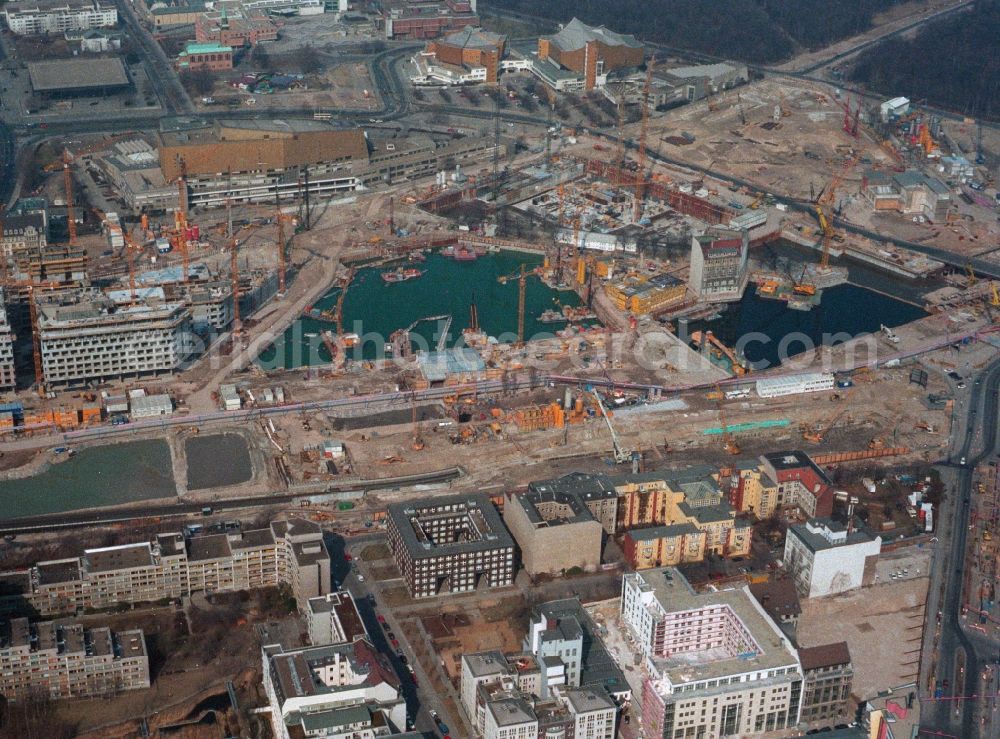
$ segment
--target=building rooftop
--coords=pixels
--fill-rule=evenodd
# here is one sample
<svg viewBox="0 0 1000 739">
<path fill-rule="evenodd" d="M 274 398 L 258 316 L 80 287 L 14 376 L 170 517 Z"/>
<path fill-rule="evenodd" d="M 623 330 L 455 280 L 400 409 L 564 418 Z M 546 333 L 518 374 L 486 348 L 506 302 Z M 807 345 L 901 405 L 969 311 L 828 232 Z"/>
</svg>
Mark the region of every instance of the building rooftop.
<svg viewBox="0 0 1000 739">
<path fill-rule="evenodd" d="M 429 382 L 442 381 L 451 375 L 485 372 L 485 363 L 477 351 L 468 347 L 457 347 L 438 351 L 419 351 L 416 356 L 416 360 L 421 372 Z"/>
<path fill-rule="evenodd" d="M 219 559 L 231 556 L 232 552 L 227 535 L 223 534 L 196 536 L 190 539 L 188 543 L 188 557 L 191 561 Z"/>
<path fill-rule="evenodd" d="M 92 573 L 152 566 L 154 562 L 150 544 L 143 541 L 143 543 L 131 544 L 95 549 L 84 550 L 83 561 L 88 572 Z"/>
<path fill-rule="evenodd" d="M 642 48 L 642 44 L 633 36 L 616 33 L 603 26 L 593 27 L 586 24 L 575 17 L 557 33 L 550 38 L 550 42 L 563 51 L 570 51 L 584 48 L 589 41 L 597 41 L 608 46 L 626 46 L 632 48 Z"/>
<path fill-rule="evenodd" d="M 791 644 L 765 613 L 746 587 L 697 593 L 677 568 L 662 568 L 625 575 L 637 583 L 641 591 L 650 594 L 657 604 L 646 601 L 646 607 L 656 612 L 673 613 L 696 611 L 715 606 L 726 606 L 739 619 L 746 631 L 745 641 L 736 648 L 743 650 L 736 654 L 727 654 L 719 650 L 680 653 L 664 659 L 654 658 L 654 666 L 674 685 L 713 679 L 736 673 L 745 673 L 796 665 L 797 659 Z"/>
<path fill-rule="evenodd" d="M 513 547 L 514 543 L 498 512 L 488 497 L 482 494 L 464 495 L 393 504 L 388 507 L 388 514 L 395 528 L 399 531 L 404 544 L 411 557 L 419 558 Z M 458 516 L 465 520 L 460 533 L 455 541 L 436 541 L 424 523 L 437 518 L 453 518 Z"/>
<path fill-rule="evenodd" d="M 569 689 L 565 691 L 565 696 L 575 712 L 579 714 L 601 710 L 602 711 L 611 708 L 615 708 L 615 704 L 607 694 L 602 692 L 584 688 L 579 689 Z"/>
<path fill-rule="evenodd" d="M 820 518 L 810 520 L 801 524 L 794 524 L 789 527 L 788 533 L 793 535 L 799 540 L 813 553 L 842 546 L 866 543 L 873 541 L 873 537 L 866 532 L 859 529 L 849 530 L 842 524 L 827 518 Z"/>
<path fill-rule="evenodd" d="M 686 535 L 695 535 L 703 533 L 693 524 L 685 522 L 666 526 L 659 526 L 630 530 L 625 535 L 633 541 L 647 541 Z"/>
<path fill-rule="evenodd" d="M 801 615 L 801 605 L 793 580 L 787 579 L 771 580 L 761 583 L 753 583 L 749 585 L 750 592 L 754 596 L 771 618 L 777 622 L 790 618 L 796 618 Z"/>
<path fill-rule="evenodd" d="M 605 475 L 574 472 L 558 478 L 531 482 L 528 487 L 529 491 L 550 495 L 572 495 L 580 498 L 585 501 L 597 499 L 612 499 L 618 496 L 612 479 Z"/>
<path fill-rule="evenodd" d="M 439 43 L 464 48 L 487 50 L 493 49 L 503 44 L 505 37 L 473 26 L 468 26 L 460 30 L 447 35 L 440 39 Z"/>
<path fill-rule="evenodd" d="M 28 64 L 28 72 L 31 85 L 36 92 L 44 92 L 74 89 L 85 90 L 129 85 L 130 81 L 122 60 L 118 57 L 98 58 L 84 58 L 78 57 L 71 60 L 60 60 L 33 62 Z"/>
<path fill-rule="evenodd" d="M 36 565 L 39 585 L 52 585 L 83 580 L 80 568 L 80 560 L 76 558 L 41 562 Z"/>
<path fill-rule="evenodd" d="M 487 706 L 498 727 L 506 727 L 515 726 L 536 721 L 532 707 L 524 698 L 516 697 L 505 697 L 488 702 Z"/>
<path fill-rule="evenodd" d="M 579 630 L 582 640 L 580 687 L 584 688 L 601 689 L 612 695 L 631 691 L 626 678 L 598 636 L 596 625 L 577 597 L 539 604 L 532 609 L 532 619 L 536 620 L 539 615 L 556 622 L 557 628 L 574 638 L 575 629 Z M 564 621 L 567 626 L 560 626 Z"/>
<path fill-rule="evenodd" d="M 307 607 L 312 614 L 319 614 L 334 613 L 348 643 L 360 638 L 367 638 L 368 635 L 352 595 L 346 591 L 338 591 L 322 596 L 311 598 L 307 601 Z"/>
<path fill-rule="evenodd" d="M 716 63 L 714 64 L 683 66 L 675 67 L 663 70 L 664 73 L 679 78 L 706 77 L 710 78 L 728 74 L 738 69 L 733 65 L 725 63 Z"/>
<path fill-rule="evenodd" d="M 806 671 L 843 665 L 851 663 L 851 656 L 847 642 L 838 642 L 814 647 L 800 647 L 798 652 L 802 668 Z"/>
</svg>

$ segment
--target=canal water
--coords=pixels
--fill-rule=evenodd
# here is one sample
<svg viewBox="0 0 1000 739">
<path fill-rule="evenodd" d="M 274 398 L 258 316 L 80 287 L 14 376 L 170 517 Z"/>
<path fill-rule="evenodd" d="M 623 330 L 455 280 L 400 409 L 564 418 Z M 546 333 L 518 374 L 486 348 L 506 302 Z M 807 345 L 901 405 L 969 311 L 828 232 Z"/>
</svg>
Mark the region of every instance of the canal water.
<svg viewBox="0 0 1000 739">
<path fill-rule="evenodd" d="M 377 357 L 393 332 L 407 327 L 419 318 L 450 314 L 453 318 L 446 346 L 454 346 L 470 323 L 470 304 L 475 300 L 481 330 L 502 340 L 516 339 L 518 288 L 516 278 L 500 285 L 498 277 L 518 273 L 522 264 L 529 270 L 541 264 L 542 258 L 536 255 L 507 251 L 481 256 L 474 261 L 458 261 L 435 252 L 426 255 L 426 262 L 404 263 L 404 267 L 413 267 L 426 271 L 421 277 L 399 283 L 386 283 L 379 276 L 387 267 L 364 268 L 357 272 L 344 301 L 344 331 L 357 333 L 366 340 L 349 355 L 356 359 Z M 276 343 L 261 353 L 259 361 L 265 369 L 301 367 L 329 363 L 330 356 L 319 335 L 322 330 L 336 331 L 333 323 L 303 317 L 294 323 Z M 547 336 L 566 327 L 565 323 L 543 324 L 536 319 L 547 309 L 558 309 L 561 304 L 577 306 L 580 298 L 571 290 L 557 291 L 546 286 L 536 277 L 528 276 L 526 289 L 525 338 Z M 413 330 L 415 348 L 420 340 L 433 349 L 445 322 L 424 321 Z M 333 309 L 341 289 L 336 286 L 313 305 L 318 310 Z"/>
<path fill-rule="evenodd" d="M 689 331 L 710 330 L 728 346 L 742 348 L 744 356 L 751 362 L 766 362 L 769 367 L 780 363 L 782 340 L 788 345 L 786 355 L 795 355 L 809 348 L 842 341 L 829 341 L 833 334 L 848 334 L 852 337 L 865 333 L 875 333 L 883 325 L 893 328 L 926 316 L 926 312 L 915 305 L 851 284 L 823 289 L 821 304 L 810 311 L 790 310 L 785 302 L 758 296 L 754 285 L 749 286 L 742 300 L 727 307 L 719 318 L 709 321 L 691 321 Z"/>
<path fill-rule="evenodd" d="M 6 519 L 129 503 L 136 501 L 176 496 L 176 487 L 173 479 L 170 449 L 164 440 L 144 440 L 83 449 L 73 457 L 54 464 L 40 474 L 28 478 L 0 481 L 0 519 Z"/>
</svg>

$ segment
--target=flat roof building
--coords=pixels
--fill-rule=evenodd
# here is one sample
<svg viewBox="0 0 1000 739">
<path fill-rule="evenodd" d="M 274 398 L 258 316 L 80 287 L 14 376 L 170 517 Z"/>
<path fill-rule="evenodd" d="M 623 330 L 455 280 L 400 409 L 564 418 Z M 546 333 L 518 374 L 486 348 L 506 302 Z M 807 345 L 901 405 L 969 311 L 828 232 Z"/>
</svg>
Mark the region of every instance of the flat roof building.
<svg viewBox="0 0 1000 739">
<path fill-rule="evenodd" d="M 97 0 L 29 0 L 25 2 L 10 3 L 5 6 L 4 15 L 8 28 L 17 35 L 63 34 L 68 31 L 77 31 L 95 28 L 116 26 L 118 22 L 117 7 L 111 2 L 102 3 Z"/>
<path fill-rule="evenodd" d="M 32 62 L 28 64 L 28 76 L 33 92 L 44 97 L 66 97 L 116 94 L 129 89 L 132 83 L 122 60 L 116 56 L 106 58 L 78 58 L 70 60 L 59 60 Z"/>
<path fill-rule="evenodd" d="M 14 612 L 28 605 L 42 615 L 70 614 L 79 610 L 108 608 L 119 604 L 146 602 L 189 596 L 193 592 L 235 591 L 288 584 L 301 610 L 305 610 L 307 599 L 324 595 L 330 591 L 330 559 L 318 525 L 300 519 L 272 521 L 270 528 L 244 531 L 238 527 L 219 527 L 197 532 L 159 534 L 154 541 L 85 550 L 82 556 L 38 563 L 32 568 L 0 574 L 0 592 L 7 590 L 7 596 L 0 596 L 0 612 Z"/>
<path fill-rule="evenodd" d="M 506 40 L 504 36 L 468 26 L 428 44 L 424 52 L 416 55 L 414 61 L 418 68 L 419 79 L 413 79 L 418 83 L 468 84 L 479 82 L 496 85 L 501 69 L 501 61 L 504 55 Z"/>
<path fill-rule="evenodd" d="M 826 518 L 810 520 L 802 524 L 794 524 L 787 530 L 783 561 L 786 569 L 792 576 L 800 596 L 806 598 L 827 596 L 872 584 L 875 578 L 875 568 L 881 549 L 881 537 L 873 537 L 864 531 L 850 528 Z"/>
<path fill-rule="evenodd" d="M 361 639 L 368 639 L 369 637 L 357 608 L 354 598 L 350 592 L 343 590 L 308 599 L 305 610 L 310 643 L 315 646 L 330 644 L 348 643 Z"/>
<path fill-rule="evenodd" d="M 644 727 L 649 736 L 677 738 L 688 736 L 757 736 L 771 731 L 795 728 L 799 721 L 804 677 L 795 649 L 745 588 L 697 593 L 677 569 L 666 568 L 624 575 L 621 605 L 622 619 L 647 667 L 643 685 L 642 708 Z"/>
<path fill-rule="evenodd" d="M 385 655 L 380 653 L 365 639 L 347 643 L 286 650 L 281 645 L 266 645 L 262 650 L 264 688 L 270 705 L 271 726 L 275 739 L 300 739 L 304 737 L 345 736 L 390 737 L 406 731 L 406 706 L 399 679 Z"/>
<path fill-rule="evenodd" d="M 7 391 L 14 390 L 16 383 L 13 347 L 14 335 L 8 318 L 5 301 L 6 297 L 4 289 L 0 286 L 0 390 Z"/>
<path fill-rule="evenodd" d="M 81 624 L 59 624 L 52 622 L 30 623 L 27 618 L 14 618 L 0 624 L 0 695 L 11 701 L 41 695 L 49 699 L 96 697 L 112 697 L 123 691 L 150 687 L 149 663 L 143 633 L 140 629 L 113 633 L 107 626 L 87 630 Z"/>
<path fill-rule="evenodd" d="M 382 15 L 386 38 L 412 40 L 435 38 L 443 33 L 469 26 L 478 26 L 480 21 L 476 11 L 476 0 L 385 0 L 381 3 Z"/>
<path fill-rule="evenodd" d="M 588 571 L 594 570 L 600 565 L 604 530 L 589 508 L 583 495 L 556 480 L 548 482 L 531 483 L 527 492 L 520 494 L 509 494 L 504 505 L 503 518 L 520 549 L 523 566 L 530 575 L 563 573 L 575 567 Z M 612 501 L 617 497 L 612 489 L 606 493 Z"/>
<path fill-rule="evenodd" d="M 70 384 L 175 371 L 192 352 L 190 311 L 181 303 L 139 300 L 133 305 L 116 305 L 110 298 L 95 290 L 78 290 L 37 298 L 39 339 L 44 382 L 51 384 Z"/>
<path fill-rule="evenodd" d="M 467 592 L 481 587 L 503 587 L 512 585 L 514 578 L 514 543 L 499 514 L 488 497 L 480 493 L 393 504 L 388 507 L 388 544 L 412 598 L 429 597 L 450 592 Z"/>
</svg>

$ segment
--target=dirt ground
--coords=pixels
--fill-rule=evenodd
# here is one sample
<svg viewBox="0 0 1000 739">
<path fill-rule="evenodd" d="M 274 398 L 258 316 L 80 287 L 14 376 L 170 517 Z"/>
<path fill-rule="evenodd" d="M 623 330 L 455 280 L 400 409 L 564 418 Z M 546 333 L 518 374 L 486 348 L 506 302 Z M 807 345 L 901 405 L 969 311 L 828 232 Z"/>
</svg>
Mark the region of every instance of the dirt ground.
<svg viewBox="0 0 1000 739">
<path fill-rule="evenodd" d="M 817 646 L 839 641 L 848 642 L 855 671 L 852 693 L 855 700 L 870 697 L 881 691 L 916 680 L 918 675 L 925 602 L 928 580 L 926 576 L 887 582 L 828 598 L 805 600 L 802 604 L 803 612 L 797 628 L 798 640 L 801 646 Z"/>
</svg>

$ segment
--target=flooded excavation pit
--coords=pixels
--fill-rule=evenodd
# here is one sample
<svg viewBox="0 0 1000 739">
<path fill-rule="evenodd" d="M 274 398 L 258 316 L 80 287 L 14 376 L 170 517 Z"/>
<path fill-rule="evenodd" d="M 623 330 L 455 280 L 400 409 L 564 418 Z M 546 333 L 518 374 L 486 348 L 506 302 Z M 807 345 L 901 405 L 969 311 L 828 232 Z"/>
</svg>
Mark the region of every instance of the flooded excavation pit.
<svg viewBox="0 0 1000 739">
<path fill-rule="evenodd" d="M 246 439 L 238 434 L 216 434 L 204 436 L 195 436 L 185 440 L 185 452 L 187 460 L 187 486 L 189 490 L 195 490 L 234 485 L 249 481 L 252 477 L 252 464 Z"/>
<path fill-rule="evenodd" d="M 0 482 L 0 510 L 4 519 L 80 510 L 176 496 L 176 488 L 172 473 L 171 454 L 166 440 L 154 439 L 87 448 L 72 456 L 69 450 L 56 456 L 55 463 L 39 474 L 30 477 Z"/>
</svg>

